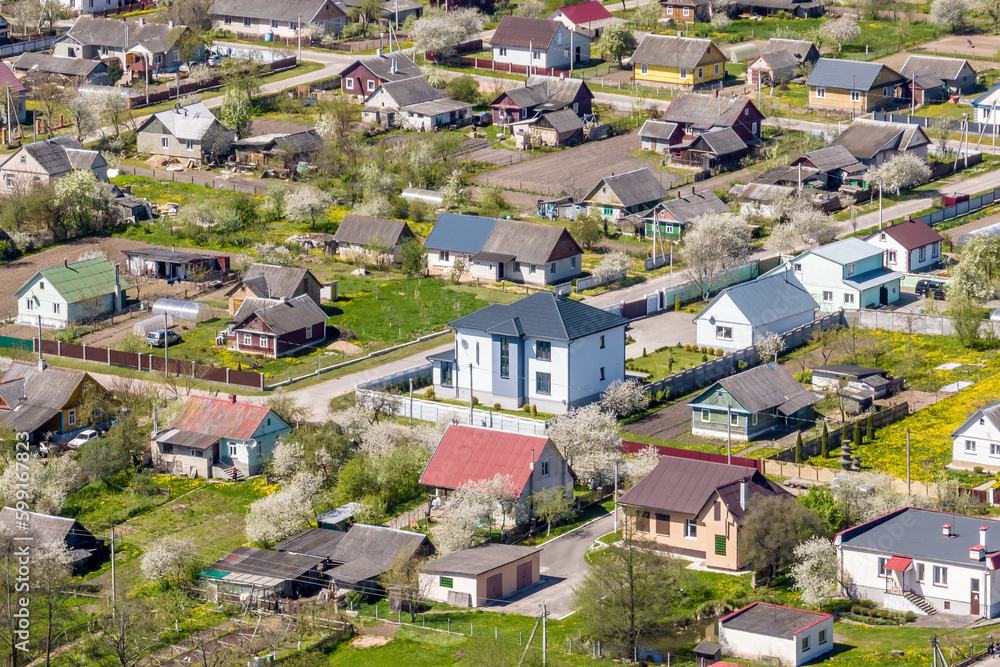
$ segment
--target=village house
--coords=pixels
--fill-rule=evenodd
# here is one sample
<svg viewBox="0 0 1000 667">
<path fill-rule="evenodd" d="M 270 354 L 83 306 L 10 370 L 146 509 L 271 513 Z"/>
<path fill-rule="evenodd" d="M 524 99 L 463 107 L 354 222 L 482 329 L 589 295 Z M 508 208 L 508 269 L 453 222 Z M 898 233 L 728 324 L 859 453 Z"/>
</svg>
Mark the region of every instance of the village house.
<svg viewBox="0 0 1000 667">
<path fill-rule="evenodd" d="M 188 27 L 171 23 L 149 23 L 143 18 L 133 21 L 80 16 L 66 33 L 66 38 L 54 44 L 53 55 L 86 60 L 117 58 L 125 69 L 131 71 L 148 69 L 156 71 L 175 72 L 181 63 L 179 50 L 184 34 L 191 32 Z M 203 48 L 199 50 L 192 60 L 201 60 Z"/>
<path fill-rule="evenodd" d="M 766 363 L 714 383 L 688 401 L 692 411 L 692 435 L 744 442 L 756 441 L 774 432 L 802 430 L 812 425 L 815 413 L 811 406 L 819 400 L 817 396 L 803 388 L 786 370 L 774 363 Z"/>
<path fill-rule="evenodd" d="M 137 130 L 137 150 L 141 153 L 191 159 L 199 162 L 207 155 L 218 151 L 212 144 L 217 142 L 228 146 L 234 138 L 234 132 L 224 127 L 209 109 L 201 101 L 182 107 L 177 107 L 156 113 L 147 119 Z"/>
<path fill-rule="evenodd" d="M 425 563 L 419 567 L 418 584 L 421 596 L 427 599 L 460 607 L 483 607 L 538 583 L 540 579 L 540 549 L 514 545 L 490 543 L 458 551 Z"/>
<path fill-rule="evenodd" d="M 905 78 L 897 72 L 881 63 L 825 58 L 819 58 L 805 83 L 809 88 L 809 107 L 814 108 L 823 108 L 854 111 L 860 114 L 894 104 L 896 98 L 903 97 L 899 88 L 905 84 Z"/>
<path fill-rule="evenodd" d="M 749 147 L 733 129 L 720 127 L 703 133 L 670 148 L 668 163 L 698 168 L 706 172 L 714 174 L 738 167 L 740 162 L 749 152 Z"/>
<path fill-rule="evenodd" d="M 899 72 L 904 78 L 912 80 L 923 77 L 933 77 L 941 81 L 951 95 L 961 95 L 971 93 L 976 86 L 977 80 L 976 72 L 965 59 L 917 55 L 909 55 Z"/>
<path fill-rule="evenodd" d="M 105 541 L 97 537 L 75 519 L 28 511 L 5 506 L 0 511 L 0 524 L 10 536 L 22 531 L 26 522 L 37 544 L 56 544 L 65 546 L 72 572 L 76 577 L 98 568 L 108 555 L 108 548 Z"/>
<path fill-rule="evenodd" d="M 994 403 L 979 409 L 950 434 L 953 441 L 953 458 L 951 467 L 969 470 L 979 467 L 990 472 L 1000 472 L 1000 403 Z"/>
<path fill-rule="evenodd" d="M 833 650 L 834 644 L 834 618 L 831 614 L 805 610 L 760 602 L 754 602 L 749 605 L 727 615 L 719 620 L 719 640 L 725 655 L 758 661 L 763 660 L 778 660 L 780 664 L 795 667 L 814 661 Z"/>
<path fill-rule="evenodd" d="M 911 78 L 903 85 L 908 99 L 911 99 L 914 106 L 919 106 L 941 102 L 945 99 L 947 87 L 944 81 L 933 75 L 922 75 Z"/>
<path fill-rule="evenodd" d="M 787 179 L 793 178 L 798 182 L 812 182 L 829 191 L 837 191 L 843 185 L 863 185 L 863 176 L 867 169 L 844 145 L 835 144 L 805 154 L 791 163 L 787 172 Z M 759 178 L 757 182 L 768 182 Z"/>
<path fill-rule="evenodd" d="M 67 441 L 89 426 L 80 412 L 85 390 L 105 393 L 105 388 L 86 372 L 46 365 L 42 362 L 13 361 L 0 379 L 0 423 L 16 432 L 29 434 L 29 441 L 35 443 L 48 439 L 56 441 Z"/>
<path fill-rule="evenodd" d="M 722 98 L 711 95 L 691 93 L 681 93 L 676 96 L 662 115 L 663 122 L 679 124 L 684 133 L 684 139 L 689 141 L 700 135 L 720 129 L 732 129 L 748 146 L 760 143 L 762 122 L 765 118 L 752 101 L 743 97 Z"/>
<path fill-rule="evenodd" d="M 556 226 L 450 213 L 446 212 L 440 215 L 424 246 L 428 252 L 428 269 L 433 274 L 448 274 L 459 264 L 464 264 L 464 270 L 474 277 L 495 281 L 503 280 L 521 284 L 546 285 L 567 281 L 581 273 L 583 251 L 565 228 Z"/>
<path fill-rule="evenodd" d="M 942 241 L 944 237 L 927 224 L 917 221 L 904 221 L 889 226 L 866 237 L 865 241 L 882 249 L 885 254 L 885 267 L 905 273 L 913 273 L 923 271 L 938 265 L 941 260 Z"/>
<path fill-rule="evenodd" d="M 635 81 L 645 83 L 656 83 L 695 88 L 700 87 L 712 87 L 716 81 L 721 82 L 725 77 L 724 66 L 727 59 L 719 48 L 708 39 L 699 39 L 652 34 L 648 34 L 643 37 L 630 59 L 634 68 L 633 75 Z"/>
<path fill-rule="evenodd" d="M 241 306 L 244 299 L 253 297 L 276 300 L 291 299 L 305 294 L 318 306 L 321 302 L 321 284 L 311 271 L 305 268 L 255 263 L 246 270 L 240 287 L 230 294 L 228 308 L 230 316 L 234 316 Z"/>
<path fill-rule="evenodd" d="M 642 150 L 654 152 L 663 155 L 668 155 L 670 146 L 682 143 L 684 136 L 684 129 L 679 124 L 653 120 L 645 120 L 638 133 Z"/>
<path fill-rule="evenodd" d="M 529 131 L 533 144 L 554 147 L 576 146 L 584 141 L 584 122 L 571 110 L 566 109 L 562 110 L 544 113 L 532 121 L 521 121 L 525 123 L 530 123 Z"/>
<path fill-rule="evenodd" d="M 250 121 L 245 136 L 232 142 L 232 147 L 238 162 L 266 166 L 276 162 L 278 167 L 283 168 L 301 161 L 311 162 L 323 143 L 323 139 L 316 130 L 297 123 L 274 119 L 256 119 Z"/>
<path fill-rule="evenodd" d="M 653 541 L 657 549 L 689 559 L 698 559 L 707 568 L 732 572 L 744 570 L 745 565 L 739 550 L 740 528 L 747 511 L 758 500 L 765 497 L 789 495 L 780 486 L 764 477 L 755 467 L 723 463 L 670 456 L 661 456 L 655 468 L 620 497 L 617 504 L 622 507 L 629 527 L 643 537 Z"/>
<path fill-rule="evenodd" d="M 795 276 L 816 300 L 821 311 L 853 310 L 891 304 L 899 300 L 902 274 L 891 270 L 884 265 L 884 254 L 883 250 L 858 238 L 851 237 L 807 251 L 790 260 Z M 786 266 L 780 265 L 769 273 L 785 272 Z"/>
<path fill-rule="evenodd" d="M 154 464 L 163 470 L 175 474 L 206 479 L 216 477 L 232 479 L 257 475 L 265 463 L 270 459 L 277 440 L 291 432 L 291 427 L 269 407 L 236 401 L 235 394 L 226 398 L 214 398 L 190 395 L 166 430 L 152 433 L 151 454 Z"/>
<path fill-rule="evenodd" d="M 55 77 L 62 83 L 80 85 L 84 84 L 97 85 L 108 85 L 107 64 L 99 60 L 79 60 L 74 58 L 54 56 L 46 53 L 27 52 L 22 54 L 14 61 L 12 66 L 14 71 L 22 74 L 25 80 L 42 79 L 50 76 Z"/>
<path fill-rule="evenodd" d="M 5 117 L 7 112 L 7 104 L 11 105 L 10 113 L 14 116 L 19 124 L 24 124 L 26 121 L 26 107 L 27 89 L 23 83 L 17 78 L 11 68 L 7 63 L 0 61 L 0 91 L 9 90 L 10 98 L 1 101 Z"/>
<path fill-rule="evenodd" d="M 285 299 L 245 313 L 242 307 L 237 313 L 231 328 L 234 339 L 233 349 L 238 353 L 259 354 L 269 358 L 278 358 L 292 354 L 304 348 L 319 345 L 325 340 L 327 314 L 306 294 L 289 299 Z"/>
<path fill-rule="evenodd" d="M 198 573 L 198 583 L 206 588 L 210 600 L 217 602 L 236 599 L 249 604 L 257 604 L 264 600 L 272 600 L 277 597 L 284 598 L 294 598 L 313 595 L 321 588 L 326 588 L 330 579 L 323 573 L 325 560 L 317 557 L 250 547 L 237 547 L 236 549 Z"/>
<path fill-rule="evenodd" d="M 632 214 L 644 214 L 661 201 L 667 198 L 668 193 L 654 173 L 647 167 L 602 178 L 580 201 L 590 208 L 599 210 L 604 219 L 614 221 Z"/>
<path fill-rule="evenodd" d="M 176 281 L 185 280 L 203 280 L 214 272 L 227 273 L 229 266 L 229 257 L 204 254 L 180 250 L 151 246 L 144 248 L 126 249 L 121 251 L 126 257 L 126 265 L 128 272 L 134 275 L 149 275 L 159 279 L 165 279 L 171 284 Z"/>
<path fill-rule="evenodd" d="M 666 0 L 662 2 L 663 12 L 666 17 L 680 23 L 709 22 L 708 0 Z"/>
<path fill-rule="evenodd" d="M 99 151 L 86 149 L 71 135 L 62 135 L 51 139 L 25 144 L 4 159 L 0 157 L 0 190 L 8 191 L 31 187 L 35 184 L 47 185 L 75 170 L 91 170 L 98 181 L 108 182 L 107 172 L 108 166 L 106 161 Z"/>
<path fill-rule="evenodd" d="M 131 286 L 121 277 L 118 265 L 111 265 L 103 256 L 69 263 L 65 259 L 63 264 L 38 271 L 15 291 L 18 303 L 16 323 L 55 329 L 61 329 L 71 325 L 89 323 L 108 313 L 119 312 L 125 305 L 125 291 Z"/>
<path fill-rule="evenodd" d="M 858 596 L 881 604 L 887 609 L 924 615 L 943 613 L 983 618 L 996 618 L 1000 613 L 1000 579 L 997 572 L 1000 561 L 1000 550 L 997 545 L 1000 523 L 994 519 L 911 507 L 905 507 L 838 533 L 833 542 L 837 550 L 838 582 L 850 580 Z"/>
<path fill-rule="evenodd" d="M 813 0 L 738 0 L 736 5 L 739 11 L 758 16 L 775 16 L 782 12 L 786 13 L 795 18 L 818 18 L 824 15 L 824 7 L 821 2 Z"/>
<path fill-rule="evenodd" d="M 776 86 L 790 81 L 794 76 L 795 71 L 799 64 L 794 55 L 787 51 L 783 50 L 763 53 L 748 65 L 748 83 L 761 87 Z"/>
<path fill-rule="evenodd" d="M 711 213 L 723 214 L 731 212 L 729 206 L 724 202 L 711 190 L 705 190 L 658 203 L 644 218 L 645 223 L 644 236 L 663 239 L 673 242 L 679 241 L 684 228 L 699 216 Z"/>
<path fill-rule="evenodd" d="M 517 409 L 526 404 L 535 405 L 539 411 L 561 414 L 572 408 L 595 402 L 613 381 L 624 381 L 625 318 L 549 292 L 538 292 L 511 304 L 494 304 L 449 323 L 455 332 L 455 349 L 432 355 L 434 388 L 438 396 L 468 401 L 473 394 L 485 405 L 500 403 L 505 409 Z"/>
<path fill-rule="evenodd" d="M 471 112 L 473 105 L 447 96 L 429 84 L 423 76 L 417 76 L 407 79 L 383 83 L 365 101 L 362 111 L 362 121 L 370 123 L 375 123 L 387 128 L 393 127 L 399 121 L 404 128 L 417 131 L 431 131 L 438 127 L 452 125 L 462 126 L 471 122 Z"/>
<path fill-rule="evenodd" d="M 407 240 L 416 238 L 406 222 L 362 215 L 346 214 L 338 227 L 334 237 L 340 258 L 349 259 L 359 255 L 365 257 L 368 262 L 382 264 L 382 257 L 372 257 L 368 246 L 374 241 L 388 250 L 383 257 L 388 257 L 390 264 L 398 261 L 401 244 Z"/>
<path fill-rule="evenodd" d="M 343 94 L 366 97 L 373 93 L 381 84 L 421 76 L 421 69 L 401 51 L 384 51 L 380 48 L 375 55 L 363 56 L 351 64 L 341 72 L 341 90 Z"/>
<path fill-rule="evenodd" d="M 525 85 L 509 89 L 503 92 L 490 103 L 495 124 L 507 124 L 528 119 L 540 113 L 570 109 L 579 117 L 592 113 L 592 101 L 594 97 L 586 83 L 580 79 L 532 76 Z"/>
<path fill-rule="evenodd" d="M 475 8 L 484 13 L 492 13 L 494 5 L 494 0 L 430 0 L 429 6 L 437 8 L 443 8 L 447 11 L 453 11 L 457 9 L 463 9 L 471 7 Z"/>
<path fill-rule="evenodd" d="M 843 146 L 859 161 L 867 167 L 877 167 L 897 154 L 905 152 L 911 153 L 926 161 L 931 142 L 925 131 L 918 125 L 857 119 L 834 139 L 829 146 Z"/>
<path fill-rule="evenodd" d="M 490 42 L 493 62 L 497 65 L 513 65 L 528 68 L 528 75 L 535 73 L 535 68 L 550 69 L 567 69 L 576 64 L 589 61 L 591 39 L 585 35 L 570 29 L 560 21 L 509 15 L 505 15 L 501 20 Z"/>
<path fill-rule="evenodd" d="M 623 19 L 615 17 L 598 0 L 592 0 L 578 4 L 561 7 L 547 17 L 547 20 L 553 20 L 561 22 L 567 29 L 575 31 L 593 40 L 597 40 L 606 27 L 614 23 L 624 22 Z"/>
<path fill-rule="evenodd" d="M 332 0 L 283 0 L 279 2 L 262 2 L 258 0 L 216 0 L 209 10 L 213 30 L 233 32 L 247 39 L 286 39 L 297 38 L 300 34 L 307 43 L 310 37 L 307 31 L 311 25 L 320 25 L 327 32 L 339 34 L 347 22 L 347 14 Z"/>
<path fill-rule="evenodd" d="M 787 272 L 771 275 L 723 289 L 694 319 L 697 329 L 697 345 L 730 351 L 740 350 L 754 345 L 769 333 L 782 334 L 813 321 L 817 306 L 815 300 L 796 278 Z"/>
<path fill-rule="evenodd" d="M 790 53 L 795 57 L 797 64 L 802 64 L 806 62 L 814 62 L 818 60 L 820 56 L 819 52 L 816 46 L 813 42 L 806 40 L 800 40 L 776 38 L 770 38 L 765 45 L 762 53 L 766 54 L 779 51 L 786 51 Z"/>
<path fill-rule="evenodd" d="M 410 0 L 384 0 L 384 7 L 381 14 L 381 25 L 385 26 L 392 25 L 398 31 L 409 16 L 419 18 L 423 16 L 424 6 Z M 352 9 L 362 6 L 365 0 L 333 0 L 337 7 L 350 19 Z"/>
</svg>

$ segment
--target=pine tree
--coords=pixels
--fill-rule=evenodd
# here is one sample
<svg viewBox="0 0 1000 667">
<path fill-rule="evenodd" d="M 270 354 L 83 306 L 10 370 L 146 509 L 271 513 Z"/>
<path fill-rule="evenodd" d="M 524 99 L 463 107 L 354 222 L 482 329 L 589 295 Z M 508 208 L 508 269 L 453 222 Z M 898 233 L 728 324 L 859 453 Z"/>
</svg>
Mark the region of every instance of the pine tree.
<svg viewBox="0 0 1000 667">
<path fill-rule="evenodd" d="M 825 459 L 829 457 L 829 435 L 827 425 L 824 421 L 823 428 L 821 439 L 821 456 Z"/>
<path fill-rule="evenodd" d="M 854 441 L 853 445 L 855 450 L 860 449 L 860 445 L 862 444 L 862 433 L 860 420 L 854 423 Z"/>
<path fill-rule="evenodd" d="M 795 464 L 803 464 L 803 444 L 801 434 L 801 432 L 799 432 L 796 439 L 795 446 Z"/>
<path fill-rule="evenodd" d="M 867 419 L 867 438 L 869 443 L 873 441 L 874 435 L 874 424 L 873 413 L 869 412 Z"/>
</svg>

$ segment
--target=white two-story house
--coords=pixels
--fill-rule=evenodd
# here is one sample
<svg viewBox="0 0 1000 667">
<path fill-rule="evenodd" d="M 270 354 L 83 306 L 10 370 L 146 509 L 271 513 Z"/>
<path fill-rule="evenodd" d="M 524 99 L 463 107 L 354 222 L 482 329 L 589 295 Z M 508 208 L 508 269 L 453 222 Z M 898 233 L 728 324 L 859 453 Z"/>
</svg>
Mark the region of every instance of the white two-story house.
<svg viewBox="0 0 1000 667">
<path fill-rule="evenodd" d="M 865 241 L 881 249 L 885 254 L 885 267 L 896 271 L 913 273 L 925 270 L 938 264 L 941 260 L 943 236 L 926 224 L 918 221 L 904 221 L 888 227 L 866 237 Z"/>
<path fill-rule="evenodd" d="M 953 467 L 963 467 L 970 470 L 979 467 L 991 472 L 1000 470 L 1000 401 L 979 409 L 952 433 L 953 443 Z"/>
<path fill-rule="evenodd" d="M 434 389 L 439 397 L 465 400 L 476 397 L 482 405 L 491 406 L 498 402 L 505 409 L 518 409 L 527 404 L 547 413 L 564 413 L 569 409 L 596 401 L 612 381 L 625 379 L 625 330 L 628 320 L 600 309 L 546 292 L 539 292 L 511 304 L 494 304 L 450 323 L 456 333 L 454 349 L 427 357 L 433 364 Z"/>
<path fill-rule="evenodd" d="M 586 62 L 590 57 L 590 38 L 567 28 L 561 21 L 515 16 L 504 16 L 490 41 L 493 61 L 497 66 L 509 64 L 520 67 L 570 69 L 572 53 L 572 63 Z"/>
<path fill-rule="evenodd" d="M 883 250 L 858 238 L 852 237 L 810 250 L 790 260 L 795 276 L 815 299 L 821 311 L 854 310 L 891 304 L 899 300 L 902 275 L 884 266 Z M 766 275 L 772 275 L 786 270 L 785 265 L 780 265 Z"/>
<path fill-rule="evenodd" d="M 959 515 L 933 510 L 905 507 L 836 534 L 835 541 L 840 581 L 850 580 L 856 589 L 856 596 L 878 602 L 888 609 L 925 615 L 939 612 L 985 618 L 994 618 L 1000 615 L 1000 578 L 996 575 L 1000 560 L 1000 522 L 983 517 Z"/>
</svg>

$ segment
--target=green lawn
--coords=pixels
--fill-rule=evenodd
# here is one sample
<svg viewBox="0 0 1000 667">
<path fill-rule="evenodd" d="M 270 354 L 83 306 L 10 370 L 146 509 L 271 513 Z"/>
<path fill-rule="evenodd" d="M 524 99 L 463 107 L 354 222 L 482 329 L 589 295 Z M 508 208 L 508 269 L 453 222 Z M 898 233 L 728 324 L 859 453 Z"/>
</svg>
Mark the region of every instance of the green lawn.
<svg viewBox="0 0 1000 667">
<path fill-rule="evenodd" d="M 537 546 L 577 528 L 590 521 L 605 516 L 613 511 L 615 505 L 614 500 L 610 498 L 600 503 L 596 503 L 585 509 L 567 523 L 555 525 L 551 528 L 551 533 L 547 535 L 544 528 L 532 536 L 520 543 L 525 546 Z"/>
<path fill-rule="evenodd" d="M 959 104 L 948 102 L 938 104 L 926 105 L 918 108 L 914 111 L 914 115 L 935 118 L 942 118 L 956 120 L 961 120 L 965 114 L 971 120 L 973 116 L 973 108 L 971 104 Z"/>
<path fill-rule="evenodd" d="M 808 107 L 809 101 L 809 88 L 803 84 L 789 83 L 786 90 L 775 88 L 775 96 L 781 103 L 794 105 L 801 107 Z"/>
<path fill-rule="evenodd" d="M 675 347 L 669 347 L 659 352 L 651 351 L 645 356 L 638 356 L 626 364 L 629 369 L 648 373 L 651 380 L 657 380 L 703 363 L 703 353 L 699 351 L 695 352 Z M 716 358 L 711 354 L 707 354 L 709 360 Z"/>
</svg>

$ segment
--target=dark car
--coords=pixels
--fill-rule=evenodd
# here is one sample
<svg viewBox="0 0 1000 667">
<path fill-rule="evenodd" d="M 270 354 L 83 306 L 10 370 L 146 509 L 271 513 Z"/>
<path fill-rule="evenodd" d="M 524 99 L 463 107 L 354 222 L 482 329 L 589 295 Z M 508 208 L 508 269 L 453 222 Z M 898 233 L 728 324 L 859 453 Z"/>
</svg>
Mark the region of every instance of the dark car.
<svg viewBox="0 0 1000 667">
<path fill-rule="evenodd" d="M 946 297 L 946 287 L 945 283 L 929 280 L 919 280 L 916 286 L 915 291 L 917 296 L 939 300 L 944 300 Z"/>
<path fill-rule="evenodd" d="M 475 127 L 484 127 L 488 126 L 492 124 L 492 114 L 489 112 L 481 112 L 473 114 L 472 120 Z"/>
</svg>

